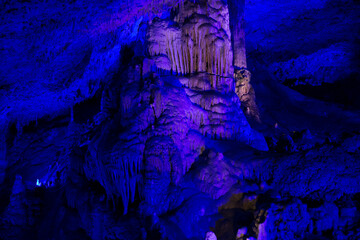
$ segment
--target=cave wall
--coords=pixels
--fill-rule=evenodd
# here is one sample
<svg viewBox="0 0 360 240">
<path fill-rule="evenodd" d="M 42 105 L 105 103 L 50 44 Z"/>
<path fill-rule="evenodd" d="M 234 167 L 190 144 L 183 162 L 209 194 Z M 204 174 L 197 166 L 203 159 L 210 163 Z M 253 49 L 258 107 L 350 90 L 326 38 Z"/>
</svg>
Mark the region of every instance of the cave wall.
<svg viewBox="0 0 360 240">
<path fill-rule="evenodd" d="M 346 1 L 319 0 L 310 2 L 294 1 L 276 1 L 268 2 L 249 0 L 246 4 L 245 16 L 246 24 L 246 42 L 248 58 L 252 59 L 250 66 L 251 72 L 258 71 L 265 71 L 269 73 L 269 77 L 310 97 L 358 108 L 359 99 L 356 94 L 360 82 L 359 75 L 359 36 L 359 20 L 358 16 L 359 6 L 358 1 Z"/>
</svg>

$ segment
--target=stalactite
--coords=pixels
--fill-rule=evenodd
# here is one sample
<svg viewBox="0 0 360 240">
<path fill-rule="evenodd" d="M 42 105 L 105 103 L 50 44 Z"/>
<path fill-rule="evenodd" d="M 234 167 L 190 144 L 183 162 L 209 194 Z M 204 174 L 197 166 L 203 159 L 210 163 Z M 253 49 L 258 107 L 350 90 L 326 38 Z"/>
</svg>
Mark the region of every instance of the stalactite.
<svg viewBox="0 0 360 240">
<path fill-rule="evenodd" d="M 188 74 L 189 73 L 188 64 L 188 54 L 187 52 L 188 46 L 186 43 L 182 48 L 184 59 L 184 63 L 183 61 L 184 66 L 185 74 Z"/>
<path fill-rule="evenodd" d="M 140 149 L 129 150 L 123 143 L 120 147 L 128 150 L 124 150 L 115 151 L 113 154 L 109 155 L 102 153 L 98 153 L 96 149 L 90 150 L 91 155 L 88 156 L 84 169 L 85 175 L 90 179 L 96 179 L 104 188 L 108 197 L 115 206 L 116 204 L 116 197 L 121 197 L 125 215 L 127 212 L 128 206 L 130 202 L 134 201 L 136 193 L 136 186 L 140 180 L 139 178 L 142 160 L 141 156 Z"/>
<path fill-rule="evenodd" d="M 172 71 L 181 74 L 185 74 L 201 72 L 207 72 L 215 75 L 226 76 L 232 76 L 232 72 L 227 64 L 231 64 L 232 60 L 232 55 L 230 39 L 230 32 L 228 27 L 221 28 L 223 19 L 228 19 L 228 15 L 227 6 L 223 4 L 219 4 L 219 15 L 205 16 L 203 14 L 204 10 L 199 9 L 204 5 L 199 5 L 198 12 L 193 12 L 192 4 L 188 3 L 178 8 L 178 14 L 175 18 L 179 25 L 179 28 L 172 26 L 168 28 L 164 20 L 156 20 L 151 24 L 148 36 L 149 42 L 151 43 L 149 49 L 160 48 L 166 48 L 160 52 L 168 55 L 172 66 Z M 154 56 L 154 52 L 149 50 L 150 55 Z M 164 40 L 161 36 L 164 36 Z"/>
<path fill-rule="evenodd" d="M 175 55 L 177 64 L 177 72 L 180 76 L 181 75 L 183 70 L 182 69 L 182 61 L 180 53 L 181 49 L 181 45 L 179 45 L 176 47 L 176 51 Z"/>
</svg>

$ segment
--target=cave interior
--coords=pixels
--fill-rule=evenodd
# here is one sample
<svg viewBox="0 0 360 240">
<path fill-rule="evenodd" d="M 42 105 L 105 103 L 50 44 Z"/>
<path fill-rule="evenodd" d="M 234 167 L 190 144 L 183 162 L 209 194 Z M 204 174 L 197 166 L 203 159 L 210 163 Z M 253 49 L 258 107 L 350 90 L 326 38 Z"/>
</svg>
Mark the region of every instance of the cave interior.
<svg viewBox="0 0 360 240">
<path fill-rule="evenodd" d="M 80 239 L 97 240 L 302 240 L 360 240 L 360 2 L 356 0 L 124 0 L 1 0 L 0 14 L 0 239 L 76 240 Z"/>
</svg>

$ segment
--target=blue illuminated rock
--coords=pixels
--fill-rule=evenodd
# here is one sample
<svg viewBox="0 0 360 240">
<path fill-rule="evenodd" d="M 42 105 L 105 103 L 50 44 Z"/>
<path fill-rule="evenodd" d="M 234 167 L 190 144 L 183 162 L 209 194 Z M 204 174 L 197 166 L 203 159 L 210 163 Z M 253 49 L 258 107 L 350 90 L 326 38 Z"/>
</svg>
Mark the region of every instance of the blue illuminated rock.
<svg viewBox="0 0 360 240">
<path fill-rule="evenodd" d="M 190 240 L 217 239 L 359 239 L 360 173 L 360 125 L 357 53 L 358 46 L 359 4 L 351 0 L 278 1 L 236 0 L 128 0 L 24 1 L 2 1 L 0 38 L 0 239 L 125 239 L 129 240 L 148 239 Z"/>
</svg>

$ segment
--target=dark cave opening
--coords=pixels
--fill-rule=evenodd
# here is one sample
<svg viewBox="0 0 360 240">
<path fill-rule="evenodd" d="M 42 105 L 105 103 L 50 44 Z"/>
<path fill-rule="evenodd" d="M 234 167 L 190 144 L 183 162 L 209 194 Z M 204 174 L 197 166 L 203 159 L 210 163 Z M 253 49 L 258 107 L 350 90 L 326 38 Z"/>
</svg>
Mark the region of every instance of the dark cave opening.
<svg viewBox="0 0 360 240">
<path fill-rule="evenodd" d="M 90 120 L 92 120 L 95 115 L 100 112 L 101 98 L 99 91 L 94 95 L 94 96 L 74 105 L 73 110 L 73 119 L 75 123 L 82 124 L 86 123 Z"/>
<path fill-rule="evenodd" d="M 341 104 L 346 108 L 360 109 L 360 98 L 358 93 L 360 90 L 360 75 L 354 74 L 342 80 L 339 80 L 334 83 L 323 83 L 319 86 L 314 86 L 307 84 L 294 85 L 294 80 L 287 80 L 283 83 L 287 86 L 289 86 L 295 90 L 307 96 L 329 102 L 337 103 Z"/>
</svg>

